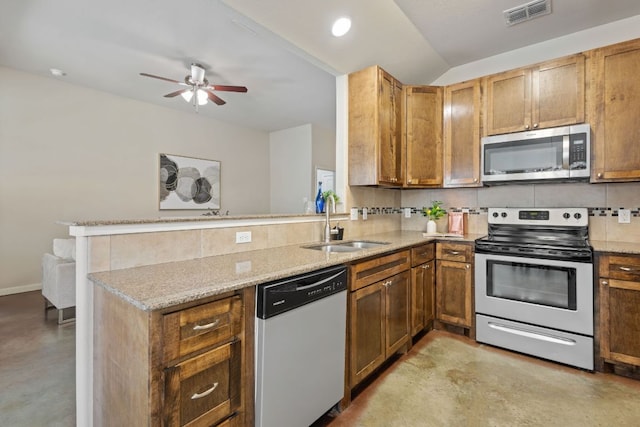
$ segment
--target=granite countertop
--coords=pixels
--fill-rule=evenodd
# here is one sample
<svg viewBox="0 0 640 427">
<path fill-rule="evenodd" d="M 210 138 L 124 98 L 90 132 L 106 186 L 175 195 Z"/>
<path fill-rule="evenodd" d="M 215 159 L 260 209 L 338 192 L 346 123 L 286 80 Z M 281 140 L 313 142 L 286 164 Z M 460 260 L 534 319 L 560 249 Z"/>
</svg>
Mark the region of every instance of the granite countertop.
<svg viewBox="0 0 640 427">
<path fill-rule="evenodd" d="M 463 241 L 472 242 L 483 235 L 472 234 L 456 238 L 444 238 L 424 237 L 422 232 L 414 231 L 397 231 L 370 235 L 358 240 L 366 240 L 387 242 L 387 245 L 353 252 L 339 253 L 328 253 L 301 247 L 320 242 L 311 242 L 306 245 L 295 245 L 167 263 L 90 274 L 89 279 L 141 309 L 147 311 L 156 310 L 280 279 L 339 264 L 345 264 L 361 259 L 437 240 Z"/>
<path fill-rule="evenodd" d="M 590 240 L 590 243 L 594 251 L 604 253 L 632 254 L 640 254 L 640 242 L 628 242 L 610 241 L 594 240 Z"/>
</svg>

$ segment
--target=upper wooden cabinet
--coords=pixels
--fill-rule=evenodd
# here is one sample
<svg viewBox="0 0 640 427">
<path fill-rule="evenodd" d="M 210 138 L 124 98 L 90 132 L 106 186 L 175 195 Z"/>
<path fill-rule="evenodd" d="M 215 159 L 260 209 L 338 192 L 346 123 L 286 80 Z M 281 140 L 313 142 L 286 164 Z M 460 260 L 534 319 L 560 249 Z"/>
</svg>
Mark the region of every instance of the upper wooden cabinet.
<svg viewBox="0 0 640 427">
<path fill-rule="evenodd" d="M 584 122 L 585 110 L 585 57 L 581 53 L 529 67 L 504 72 L 486 77 L 486 122 L 485 127 L 486 135 L 492 135 L 581 123 Z"/>
<path fill-rule="evenodd" d="M 444 87 L 444 128 L 443 137 L 444 163 L 443 167 L 444 187 L 473 187 L 480 186 L 480 145 L 481 123 L 481 88 L 480 79 L 469 81 Z"/>
<path fill-rule="evenodd" d="M 373 66 L 349 75 L 349 185 L 369 185 L 402 186 L 404 179 L 402 163 L 402 84 L 378 66 Z"/>
<path fill-rule="evenodd" d="M 590 58 L 592 66 L 590 70 L 592 74 L 588 97 L 589 101 L 588 113 L 592 128 L 592 171 L 591 182 L 602 182 L 631 181 L 640 179 L 640 150 L 637 145 L 640 140 L 640 86 L 637 79 L 640 74 L 640 39 L 630 41 L 594 50 Z"/>
<path fill-rule="evenodd" d="M 403 86 L 404 113 L 403 146 L 406 151 L 406 175 L 405 187 L 442 187 L 442 122 L 443 92 L 442 87 L 428 86 Z"/>
</svg>

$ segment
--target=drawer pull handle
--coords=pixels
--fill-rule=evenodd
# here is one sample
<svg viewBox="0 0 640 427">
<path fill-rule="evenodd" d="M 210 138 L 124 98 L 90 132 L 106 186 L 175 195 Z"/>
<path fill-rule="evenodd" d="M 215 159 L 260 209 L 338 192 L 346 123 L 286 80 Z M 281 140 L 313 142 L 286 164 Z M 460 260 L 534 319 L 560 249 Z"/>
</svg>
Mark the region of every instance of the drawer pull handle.
<svg viewBox="0 0 640 427">
<path fill-rule="evenodd" d="M 213 392 L 217 387 L 218 386 L 218 382 L 215 382 L 212 387 L 205 391 L 201 393 L 194 393 L 191 397 L 192 400 L 194 400 L 202 398 L 207 396 Z"/>
<path fill-rule="evenodd" d="M 632 268 L 626 267 L 624 267 L 620 266 L 619 269 L 623 271 L 628 272 L 632 271 Z"/>
<path fill-rule="evenodd" d="M 453 251 L 449 251 L 449 254 L 452 255 L 459 255 L 460 253 L 459 251 L 455 251 L 451 250 Z"/>
<path fill-rule="evenodd" d="M 203 330 L 212 328 L 218 325 L 220 321 L 220 319 L 216 319 L 216 320 L 210 323 L 203 325 L 195 325 L 193 328 L 193 330 Z"/>
<path fill-rule="evenodd" d="M 393 284 L 393 281 L 390 280 L 386 282 L 383 285 L 383 286 L 388 287 Z"/>
</svg>

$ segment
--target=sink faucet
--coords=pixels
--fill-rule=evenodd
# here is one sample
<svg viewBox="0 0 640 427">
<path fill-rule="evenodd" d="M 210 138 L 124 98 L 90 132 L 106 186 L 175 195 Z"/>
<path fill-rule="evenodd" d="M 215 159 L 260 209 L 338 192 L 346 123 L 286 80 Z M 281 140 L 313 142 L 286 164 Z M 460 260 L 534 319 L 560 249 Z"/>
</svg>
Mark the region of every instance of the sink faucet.
<svg viewBox="0 0 640 427">
<path fill-rule="evenodd" d="M 329 243 L 331 239 L 330 237 L 331 233 L 330 221 L 330 217 L 329 200 L 331 200 L 331 205 L 335 214 L 335 199 L 333 195 L 329 194 L 325 202 L 326 221 L 325 226 L 324 239 L 325 243 Z"/>
</svg>

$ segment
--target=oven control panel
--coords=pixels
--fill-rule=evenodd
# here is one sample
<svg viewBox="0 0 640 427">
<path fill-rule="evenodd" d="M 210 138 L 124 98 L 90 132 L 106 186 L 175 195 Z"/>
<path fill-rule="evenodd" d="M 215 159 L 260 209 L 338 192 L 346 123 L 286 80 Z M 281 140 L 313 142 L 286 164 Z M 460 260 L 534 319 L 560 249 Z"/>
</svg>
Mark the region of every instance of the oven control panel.
<svg viewBox="0 0 640 427">
<path fill-rule="evenodd" d="M 537 225 L 564 226 L 588 226 L 588 212 L 587 208 L 488 208 L 488 224 Z"/>
</svg>

